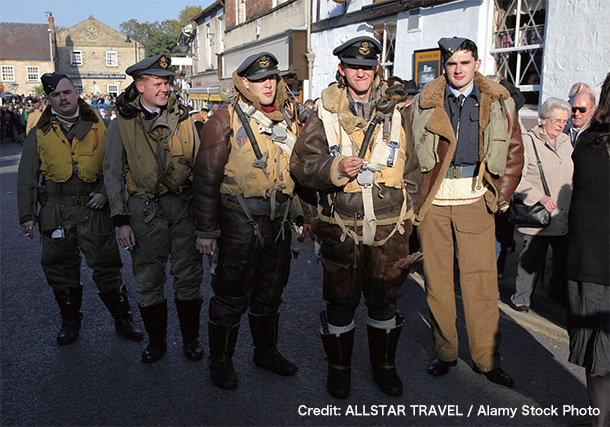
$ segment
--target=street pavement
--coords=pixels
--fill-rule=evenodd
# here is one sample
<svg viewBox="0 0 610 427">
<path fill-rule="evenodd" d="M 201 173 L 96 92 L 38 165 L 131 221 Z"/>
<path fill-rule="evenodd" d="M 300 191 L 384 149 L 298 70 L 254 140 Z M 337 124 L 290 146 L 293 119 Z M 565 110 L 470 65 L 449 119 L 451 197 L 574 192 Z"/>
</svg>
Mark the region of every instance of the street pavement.
<svg viewBox="0 0 610 427">
<path fill-rule="evenodd" d="M 206 360 L 191 362 L 183 356 L 179 327 L 169 282 L 166 286 L 169 311 L 168 352 L 155 364 L 142 364 L 140 355 L 147 342 L 132 342 L 116 334 L 112 320 L 98 296 L 88 268 L 83 261 L 81 281 L 84 285 L 82 335 L 73 345 L 57 346 L 56 337 L 61 321 L 52 292 L 45 281 L 40 265 L 41 244 L 38 236 L 32 240 L 22 237 L 16 206 L 17 168 L 22 146 L 4 141 L 0 146 L 1 285 L 0 290 L 1 395 L 0 422 L 2 426 L 41 425 L 157 425 L 180 426 L 211 425 L 463 425 L 485 426 L 548 425 L 586 425 L 588 401 L 583 369 L 567 363 L 569 341 L 565 329 L 565 309 L 546 299 L 544 289 L 538 289 L 530 313 L 517 313 L 505 304 L 514 286 L 517 253 L 509 253 L 505 276 L 500 282 L 500 316 L 502 367 L 514 378 L 516 385 L 511 389 L 495 385 L 472 371 L 460 298 L 457 299 L 460 348 L 458 365 L 442 378 L 426 374 L 426 367 L 434 356 L 421 269 L 411 272 L 398 307 L 406 317 L 397 353 L 397 367 L 405 386 L 403 396 L 393 397 L 382 394 L 372 378 L 368 357 L 364 303 L 357 312 L 351 395 L 343 401 L 330 396 L 325 389 L 326 365 L 319 335 L 319 313 L 324 307 L 321 288 L 322 267 L 313 254 L 313 245 L 303 246 L 298 260 L 294 262 L 282 305 L 279 350 L 300 367 L 294 377 L 281 377 L 256 367 L 252 361 L 253 348 L 246 315 L 242 320 L 234 361 L 240 383 L 236 390 L 220 390 L 211 383 Z M 206 264 L 201 336 L 207 356 L 207 303 L 211 295 L 209 271 Z M 123 251 L 123 274 L 135 309 L 137 297 L 128 253 Z M 143 327 L 138 310 L 132 310 L 137 324 Z"/>
</svg>

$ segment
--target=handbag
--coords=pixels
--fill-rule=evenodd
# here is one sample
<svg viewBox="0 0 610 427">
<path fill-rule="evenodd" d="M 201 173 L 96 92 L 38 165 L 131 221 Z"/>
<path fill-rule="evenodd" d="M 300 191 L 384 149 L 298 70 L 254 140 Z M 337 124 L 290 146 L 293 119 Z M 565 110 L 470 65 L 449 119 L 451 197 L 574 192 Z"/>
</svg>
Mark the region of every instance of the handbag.
<svg viewBox="0 0 610 427">
<path fill-rule="evenodd" d="M 549 225 L 551 221 L 551 217 L 550 213 L 542 204 L 538 202 L 534 205 L 530 206 L 526 205 L 523 200 L 515 196 L 514 195 L 509 210 L 509 222 L 519 226 L 537 228 L 543 228 Z M 547 184 L 542 166 L 534 141 L 532 141 L 533 146 L 536 157 L 541 179 L 545 194 L 550 197 L 550 192 Z"/>
</svg>

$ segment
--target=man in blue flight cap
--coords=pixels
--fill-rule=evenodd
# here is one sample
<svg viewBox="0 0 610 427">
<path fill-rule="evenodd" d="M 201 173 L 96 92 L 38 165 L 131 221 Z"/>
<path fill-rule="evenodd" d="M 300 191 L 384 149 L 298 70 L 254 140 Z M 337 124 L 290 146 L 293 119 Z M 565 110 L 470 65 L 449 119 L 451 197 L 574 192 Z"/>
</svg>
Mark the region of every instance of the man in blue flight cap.
<svg viewBox="0 0 610 427">
<path fill-rule="evenodd" d="M 507 210 L 511 196 L 519 181 L 523 164 L 523 145 L 514 102 L 505 88 L 483 77 L 478 71 L 481 64 L 476 44 L 464 37 L 442 38 L 439 43 L 445 74 L 428 83 L 413 100 L 413 139 L 423 175 L 423 191 L 417 210 L 420 240 L 425 257 L 424 266 L 426 294 L 430 312 L 436 359 L 428 366 L 428 373 L 437 376 L 445 375 L 457 363 L 458 345 L 454 283 L 454 261 L 457 251 L 460 275 L 460 286 L 474 371 L 485 375 L 491 382 L 510 387 L 514 384 L 512 378 L 501 369 L 499 349 L 500 342 L 497 275 L 496 270 L 494 212 Z"/>
</svg>

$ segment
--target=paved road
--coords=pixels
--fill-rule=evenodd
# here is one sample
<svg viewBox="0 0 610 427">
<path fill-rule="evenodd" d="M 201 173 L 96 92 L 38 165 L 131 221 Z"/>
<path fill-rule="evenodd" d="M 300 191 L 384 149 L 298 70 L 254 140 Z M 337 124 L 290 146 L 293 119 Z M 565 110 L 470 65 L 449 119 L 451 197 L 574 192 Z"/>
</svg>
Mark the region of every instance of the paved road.
<svg viewBox="0 0 610 427">
<path fill-rule="evenodd" d="M 401 397 L 389 397 L 380 392 L 372 379 L 368 358 L 364 307 L 357 312 L 351 395 L 345 400 L 333 399 L 325 390 L 325 365 L 318 329 L 318 314 L 324 305 L 321 299 L 321 265 L 317 263 L 309 245 L 294 264 L 283 304 L 280 350 L 300 367 L 296 377 L 278 377 L 252 364 L 252 346 L 247 319 L 242 324 L 234 361 L 241 385 L 234 391 L 219 390 L 212 385 L 205 360 L 194 362 L 184 359 L 175 309 L 170 304 L 168 353 L 152 366 L 139 361 L 145 342 L 134 343 L 116 335 L 111 318 L 98 298 L 88 268 L 82 267 L 84 289 L 82 337 L 73 345 L 57 346 L 55 338 L 60 322 L 58 309 L 39 265 L 40 241 L 22 238 L 16 211 L 16 174 L 21 146 L 6 142 L 0 144 L 0 176 L 1 274 L 0 300 L 1 384 L 1 425 L 396 425 L 585 425 L 589 417 L 575 413 L 563 415 L 564 405 L 583 409 L 589 405 L 582 370 L 567 363 L 568 346 L 563 309 L 547 301 L 540 289 L 530 314 L 516 313 L 500 301 L 503 367 L 517 382 L 513 390 L 494 385 L 472 371 L 462 312 L 458 319 L 461 347 L 458 366 L 439 379 L 424 373 L 433 355 L 429 319 L 420 273 L 414 272 L 406 282 L 399 306 L 406 319 L 398 349 L 397 368 L 406 386 Z M 516 254 L 510 253 L 505 279 L 500 281 L 501 297 L 505 302 L 513 284 Z M 128 253 L 123 253 L 124 277 L 135 303 L 135 288 Z M 202 286 L 206 303 L 211 295 L 208 270 Z M 207 343 L 205 321 L 202 322 L 202 338 Z M 133 317 L 142 325 L 137 309 Z M 165 293 L 172 301 L 169 285 Z M 208 316 L 204 308 L 202 320 Z"/>
</svg>

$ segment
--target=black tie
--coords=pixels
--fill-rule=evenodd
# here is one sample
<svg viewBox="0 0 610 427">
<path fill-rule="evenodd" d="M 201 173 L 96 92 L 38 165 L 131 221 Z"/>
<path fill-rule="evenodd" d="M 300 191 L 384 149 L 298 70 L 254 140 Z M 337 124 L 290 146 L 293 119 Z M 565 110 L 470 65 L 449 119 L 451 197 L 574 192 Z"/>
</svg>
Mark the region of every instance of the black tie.
<svg viewBox="0 0 610 427">
<path fill-rule="evenodd" d="M 463 94 L 460 94 L 457 99 L 458 99 L 458 120 L 460 120 L 462 107 L 465 97 Z"/>
</svg>

